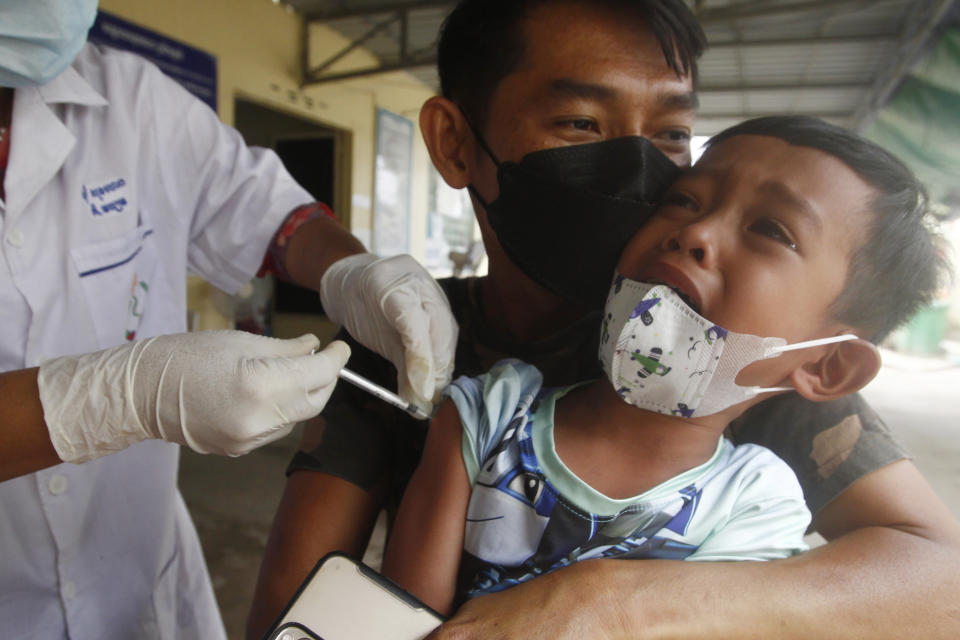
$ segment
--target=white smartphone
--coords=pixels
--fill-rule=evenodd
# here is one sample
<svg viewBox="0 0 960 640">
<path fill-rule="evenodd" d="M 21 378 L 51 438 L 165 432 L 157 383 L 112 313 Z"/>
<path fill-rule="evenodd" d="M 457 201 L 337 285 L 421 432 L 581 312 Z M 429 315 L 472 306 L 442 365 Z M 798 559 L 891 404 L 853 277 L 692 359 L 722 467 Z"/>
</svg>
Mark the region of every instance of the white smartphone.
<svg viewBox="0 0 960 640">
<path fill-rule="evenodd" d="M 443 617 L 415 597 L 369 567 L 343 554 L 335 552 L 327 555 L 318 562 L 267 636 L 265 640 L 421 640 L 443 622 Z"/>
</svg>

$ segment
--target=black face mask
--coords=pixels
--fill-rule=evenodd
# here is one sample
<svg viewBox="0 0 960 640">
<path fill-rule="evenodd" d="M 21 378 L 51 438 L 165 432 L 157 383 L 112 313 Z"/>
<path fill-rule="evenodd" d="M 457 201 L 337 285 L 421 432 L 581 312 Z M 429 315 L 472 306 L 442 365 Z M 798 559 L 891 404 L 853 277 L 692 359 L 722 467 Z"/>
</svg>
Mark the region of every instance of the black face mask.
<svg viewBox="0 0 960 640">
<path fill-rule="evenodd" d="M 508 256 L 530 278 L 555 294 L 593 309 L 602 308 L 619 257 L 626 243 L 650 216 L 660 196 L 679 174 L 679 168 L 649 140 L 638 136 L 623 137 L 606 141 L 541 150 L 525 155 L 520 162 L 499 162 L 481 138 L 476 138 L 498 166 L 499 196 L 488 204 L 471 184 L 470 190 L 486 210 L 489 223 Z"/>
</svg>

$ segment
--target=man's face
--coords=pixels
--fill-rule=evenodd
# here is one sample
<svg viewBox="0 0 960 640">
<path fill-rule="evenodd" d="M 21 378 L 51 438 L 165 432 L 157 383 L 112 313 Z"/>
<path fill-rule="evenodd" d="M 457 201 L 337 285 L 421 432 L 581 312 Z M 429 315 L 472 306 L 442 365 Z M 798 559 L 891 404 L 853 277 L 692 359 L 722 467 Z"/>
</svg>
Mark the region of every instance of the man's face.
<svg viewBox="0 0 960 640">
<path fill-rule="evenodd" d="M 643 23 L 581 2 L 538 7 L 523 24 L 525 54 L 517 68 L 500 82 L 490 99 L 483 135 L 499 161 L 518 161 L 526 154 L 541 149 L 600 141 L 630 135 L 646 136 L 681 167 L 690 164 L 689 146 L 696 106 L 691 77 L 679 78 L 666 62 L 658 40 Z M 497 193 L 496 170 L 491 160 L 479 147 L 473 169 L 472 183 L 491 201 Z"/>
<path fill-rule="evenodd" d="M 620 273 L 637 281 L 663 283 L 677 290 L 698 313 L 714 323 L 735 332 L 785 338 L 789 343 L 837 334 L 848 329 L 831 320 L 828 308 L 844 288 L 850 259 L 859 246 L 865 228 L 870 222 L 869 203 L 873 190 L 854 171 L 834 157 L 818 150 L 795 146 L 774 137 L 746 135 L 729 138 L 711 149 L 668 190 L 654 217 L 630 240 L 619 261 Z M 737 383 L 776 384 L 779 374 L 792 360 L 786 355 L 750 366 Z"/>
</svg>

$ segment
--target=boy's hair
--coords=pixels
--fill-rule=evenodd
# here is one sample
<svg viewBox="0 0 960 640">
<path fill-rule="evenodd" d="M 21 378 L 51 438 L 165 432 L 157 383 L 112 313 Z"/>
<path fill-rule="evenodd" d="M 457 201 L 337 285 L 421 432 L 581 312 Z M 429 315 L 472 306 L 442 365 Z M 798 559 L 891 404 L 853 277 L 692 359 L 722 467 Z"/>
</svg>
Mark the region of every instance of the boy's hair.
<svg viewBox="0 0 960 640">
<path fill-rule="evenodd" d="M 460 104 L 474 122 L 484 125 L 489 100 L 501 80 L 512 72 L 521 61 L 526 51 L 522 35 L 523 20 L 533 8 L 550 4 L 579 3 L 593 7 L 604 7 L 639 16 L 657 37 L 668 65 L 681 77 L 690 74 L 696 84 L 697 61 L 706 46 L 706 37 L 695 16 L 682 0 L 462 0 L 446 18 L 441 29 L 438 45 L 438 67 L 442 96 Z"/>
<path fill-rule="evenodd" d="M 843 291 L 831 305 L 831 313 L 834 319 L 860 329 L 871 342 L 878 343 L 923 306 L 931 302 L 937 292 L 941 276 L 947 272 L 946 258 L 938 251 L 936 234 L 929 228 L 932 221 L 926 191 L 911 171 L 901 161 L 879 146 L 848 130 L 816 118 L 803 116 L 773 116 L 748 120 L 725 130 L 710 139 L 707 148 L 737 135 L 760 135 L 776 137 L 793 145 L 816 149 L 837 158 L 861 177 L 875 192 L 869 207 L 873 217 L 872 224 L 863 230 L 862 243 L 851 258 Z"/>
</svg>

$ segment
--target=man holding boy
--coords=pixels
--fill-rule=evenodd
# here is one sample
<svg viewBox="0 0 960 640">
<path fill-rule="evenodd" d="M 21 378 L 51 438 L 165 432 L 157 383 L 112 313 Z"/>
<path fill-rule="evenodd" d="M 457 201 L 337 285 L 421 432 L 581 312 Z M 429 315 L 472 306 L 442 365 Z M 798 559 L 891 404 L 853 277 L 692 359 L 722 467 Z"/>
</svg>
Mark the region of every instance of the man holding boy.
<svg viewBox="0 0 960 640">
<path fill-rule="evenodd" d="M 568 231 L 583 246 L 603 246 L 605 228 L 591 236 L 567 218 L 545 229 L 540 245 L 525 244 L 526 256 L 492 229 L 483 203 L 494 203 L 500 191 L 497 162 L 517 162 L 533 150 L 643 135 L 680 166 L 689 164 L 689 140 L 695 115 L 695 62 L 705 42 L 693 16 L 680 0 L 591 2 L 570 0 L 533 2 L 464 0 L 447 23 L 439 51 L 443 96 L 429 100 L 421 112 L 421 127 L 434 164 L 451 187 L 470 187 L 490 262 L 487 278 L 445 285 L 461 328 L 455 374 L 478 375 L 502 357 L 514 356 L 537 365 L 550 386 L 596 378 L 597 306 L 573 304 L 582 286 L 557 293 L 574 279 L 563 267 L 583 265 L 558 249 Z M 747 434 L 785 458 L 799 475 L 818 530 L 832 542 L 806 555 L 771 563 L 704 565 L 652 561 L 639 564 L 602 561 L 577 564 L 510 590 L 470 601 L 435 637 L 439 638 L 726 637 L 818 637 L 828 628 L 837 637 L 956 636 L 960 618 L 956 595 L 960 590 L 960 527 L 869 409 L 858 399 L 816 410 L 791 399 L 759 406 L 734 435 Z M 334 549 L 361 554 L 380 506 L 395 503 L 419 456 L 424 429 L 340 388 L 329 405 L 320 443 L 305 441 L 306 452 L 295 460 L 267 551 L 249 631 L 255 635 L 266 627 L 319 557 Z M 813 448 L 834 451 L 838 466 L 818 471 Z M 852 428 L 857 444 L 837 451 L 835 435 Z M 379 373 L 362 366 L 371 377 L 389 376 L 389 364 Z"/>
<path fill-rule="evenodd" d="M 803 116 L 777 116 L 747 121 L 715 136 L 704 156 L 669 188 L 649 221 L 633 235 L 620 257 L 604 309 L 598 354 L 605 376 L 573 386 L 546 387 L 538 369 L 514 358 L 502 361 L 480 377 L 459 377 L 444 393 L 450 399 L 433 417 L 421 461 L 405 492 L 383 561 L 383 573 L 442 613 L 466 599 L 500 591 L 588 558 L 679 559 L 694 561 L 771 560 L 800 553 L 810 517 L 794 472 L 768 449 L 747 443 L 735 447 L 723 435 L 730 422 L 767 395 L 790 389 L 810 401 L 825 402 L 860 390 L 881 367 L 875 343 L 933 299 L 941 273 L 923 190 L 905 166 L 882 149 L 838 127 Z M 848 305 L 873 290 L 884 301 L 876 305 Z"/>
</svg>

